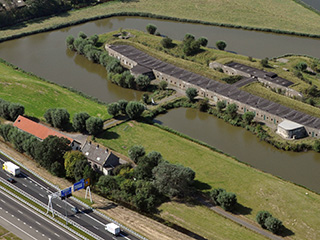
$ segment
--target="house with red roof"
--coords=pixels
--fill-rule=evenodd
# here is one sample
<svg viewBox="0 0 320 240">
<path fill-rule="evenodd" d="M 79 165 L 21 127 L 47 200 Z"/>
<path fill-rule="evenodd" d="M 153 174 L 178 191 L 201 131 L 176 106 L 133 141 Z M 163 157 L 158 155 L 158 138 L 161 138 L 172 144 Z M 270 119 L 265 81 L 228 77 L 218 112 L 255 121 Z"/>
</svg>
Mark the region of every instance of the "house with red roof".
<svg viewBox="0 0 320 240">
<path fill-rule="evenodd" d="M 63 137 L 69 140 L 70 142 L 70 146 L 71 146 L 73 150 L 79 150 L 80 148 L 80 143 L 73 139 L 59 132 L 39 123 L 33 121 L 27 118 L 20 115 L 19 115 L 17 119 L 15 121 L 13 125 L 14 126 L 21 130 L 30 134 L 36 137 L 41 141 L 42 141 L 50 135 L 59 137 Z"/>
</svg>

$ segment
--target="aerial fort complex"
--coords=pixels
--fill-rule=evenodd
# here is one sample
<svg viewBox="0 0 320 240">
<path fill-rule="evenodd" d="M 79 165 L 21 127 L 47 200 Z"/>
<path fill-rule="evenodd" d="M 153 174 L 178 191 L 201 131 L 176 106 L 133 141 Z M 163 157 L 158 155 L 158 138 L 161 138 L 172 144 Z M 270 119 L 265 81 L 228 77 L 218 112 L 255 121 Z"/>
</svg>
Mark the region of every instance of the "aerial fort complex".
<svg viewBox="0 0 320 240">
<path fill-rule="evenodd" d="M 165 81 L 169 84 L 179 88 L 185 90 L 191 87 L 197 89 L 199 96 L 205 97 L 214 102 L 223 101 L 227 104 L 235 103 L 238 107 L 238 112 L 243 113 L 250 111 L 255 113 L 255 120 L 277 129 L 277 133 L 282 137 L 292 139 L 307 136 L 320 138 L 320 119 L 292 109 L 241 90 L 236 86 L 219 82 L 202 76 L 164 62 L 149 55 L 129 45 L 106 45 L 105 47 L 110 55 L 120 60 L 122 65 L 130 69 L 133 75 L 143 74 L 156 79 Z M 274 73 L 265 72 L 261 70 L 252 68 L 238 63 L 230 63 L 225 65 L 210 63 L 211 68 L 220 67 L 228 74 L 238 74 L 259 81 L 268 86 L 273 88 L 280 89 L 290 96 L 301 96 L 298 92 L 290 88 L 291 82 L 285 79 L 279 77 Z"/>
</svg>

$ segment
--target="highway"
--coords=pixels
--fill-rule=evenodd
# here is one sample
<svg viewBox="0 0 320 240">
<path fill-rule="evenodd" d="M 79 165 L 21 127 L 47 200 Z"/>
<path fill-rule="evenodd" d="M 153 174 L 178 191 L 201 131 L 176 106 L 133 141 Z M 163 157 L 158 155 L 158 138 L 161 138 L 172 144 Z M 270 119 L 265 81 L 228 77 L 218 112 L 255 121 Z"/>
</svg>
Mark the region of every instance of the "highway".
<svg viewBox="0 0 320 240">
<path fill-rule="evenodd" d="M 34 240 L 38 239 L 40 240 L 44 239 L 48 240 L 53 239 L 80 239 L 66 230 L 52 222 L 40 214 L 35 212 L 17 201 L 17 200 L 0 191 L 0 219 L 1 225 L 22 239 L 27 240 L 31 239 Z"/>
<path fill-rule="evenodd" d="M 106 224 L 110 222 L 93 211 L 91 209 L 87 209 L 81 205 L 75 202 L 70 198 L 64 201 L 59 198 L 52 199 L 53 207 L 54 211 L 57 211 L 64 215 L 67 215 L 67 219 L 70 219 L 94 233 L 103 239 L 113 239 L 116 237 L 104 229 Z M 24 169 L 21 169 L 21 176 L 17 177 L 13 177 L 17 182 L 13 184 L 18 188 L 36 198 L 48 206 L 48 195 L 53 193 L 58 191 L 57 190 L 48 185 Z M 11 175 L 2 169 L 2 165 L 4 161 L 11 161 L 2 155 L 0 155 L 1 170 L 0 171 L 0 177 L 6 179 Z M 137 240 L 138 238 L 121 230 L 121 234 L 115 239 Z M 76 206 L 80 211 L 79 213 L 75 213 L 71 211 L 71 207 Z"/>
</svg>

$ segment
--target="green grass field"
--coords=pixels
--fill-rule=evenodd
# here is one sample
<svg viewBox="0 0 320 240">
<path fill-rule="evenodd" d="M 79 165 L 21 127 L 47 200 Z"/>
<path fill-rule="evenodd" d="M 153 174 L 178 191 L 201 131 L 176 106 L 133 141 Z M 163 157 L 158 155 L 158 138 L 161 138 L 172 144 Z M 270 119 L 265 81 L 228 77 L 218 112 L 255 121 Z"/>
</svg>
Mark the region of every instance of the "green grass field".
<svg viewBox="0 0 320 240">
<path fill-rule="evenodd" d="M 189 0 L 164 0 L 160 1 L 154 0 L 141 0 L 137 1 L 117 1 L 101 4 L 95 6 L 73 11 L 66 14 L 48 19 L 42 19 L 33 23 L 23 24 L 17 27 L 1 31 L 1 36 L 5 37 L 59 25 L 65 23 L 118 12 L 142 12 L 181 18 L 206 21 L 211 22 L 231 24 L 251 27 L 277 29 L 294 32 L 298 32 L 312 34 L 319 34 L 320 22 L 320 15 L 307 9 L 291 0 L 267 0 L 263 1 L 249 0 L 231 0 L 227 1 L 219 0 L 200 0 L 196 2 Z"/>
<path fill-rule="evenodd" d="M 246 211 L 245 217 L 254 221 L 257 212 L 261 210 L 266 210 L 272 213 L 276 217 L 283 221 L 284 225 L 294 233 L 291 239 L 317 239 L 320 233 L 319 225 L 320 221 L 318 217 L 320 213 L 320 196 L 305 189 L 262 172 L 250 167 L 222 154 L 217 153 L 199 145 L 153 126 L 141 123 L 129 122 L 118 126 L 107 131 L 103 137 L 95 139 L 100 143 L 126 155 L 131 146 L 138 144 L 144 146 L 147 153 L 153 150 L 161 152 L 165 159 L 173 163 L 180 163 L 193 169 L 196 173 L 196 180 L 209 184 L 213 188 L 220 187 L 224 188 L 228 191 L 236 193 L 239 203 L 244 206 L 239 212 Z M 213 224 L 215 216 L 209 217 L 205 214 L 201 214 L 193 218 L 189 215 L 193 214 L 192 207 L 177 203 L 168 203 L 160 207 L 162 217 L 178 224 L 186 228 L 192 228 L 192 224 L 203 223 L 203 229 L 192 229 L 199 233 L 208 232 L 206 236 L 213 236 L 218 235 L 220 230 L 213 227 L 208 230 L 206 221 L 212 221 Z"/>
<path fill-rule="evenodd" d="M 2 63 L 0 63 L 0 70 L 1 74 L 0 83 L 0 98 L 8 101 L 22 104 L 25 108 L 25 114 L 42 119 L 45 112 L 48 108 L 66 108 L 70 114 L 72 119 L 74 113 L 84 111 L 88 112 L 91 116 L 97 116 L 103 119 L 107 119 L 111 117 L 107 112 L 107 107 L 92 100 L 90 100 L 80 95 L 60 86 L 43 81 L 36 77 L 28 75 Z"/>
<path fill-rule="evenodd" d="M 8 233 L 10 232 L 1 226 L 0 227 L 0 239 L 13 240 L 20 240 L 20 238 L 19 238 L 13 234 L 12 233 Z"/>
</svg>

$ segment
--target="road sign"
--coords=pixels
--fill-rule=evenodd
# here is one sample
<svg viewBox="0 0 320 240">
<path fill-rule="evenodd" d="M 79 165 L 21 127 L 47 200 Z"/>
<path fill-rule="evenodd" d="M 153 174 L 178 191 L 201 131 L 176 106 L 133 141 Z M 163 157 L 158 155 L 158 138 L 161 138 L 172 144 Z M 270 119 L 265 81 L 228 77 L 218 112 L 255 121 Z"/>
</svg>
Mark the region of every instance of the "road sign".
<svg viewBox="0 0 320 240">
<path fill-rule="evenodd" d="M 72 196 L 72 188 L 70 187 L 68 188 L 67 188 L 63 190 L 62 189 L 60 195 L 61 199 L 69 198 L 68 197 Z"/>
<path fill-rule="evenodd" d="M 81 180 L 73 185 L 73 190 L 74 192 L 80 190 L 80 189 L 84 189 L 84 179 L 81 179 Z"/>
<path fill-rule="evenodd" d="M 84 180 L 84 187 L 86 187 L 90 185 L 90 178 L 88 178 Z"/>
</svg>

